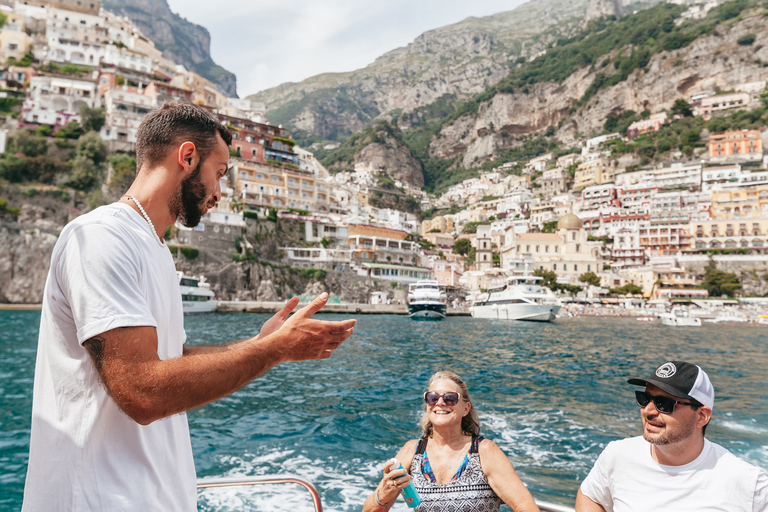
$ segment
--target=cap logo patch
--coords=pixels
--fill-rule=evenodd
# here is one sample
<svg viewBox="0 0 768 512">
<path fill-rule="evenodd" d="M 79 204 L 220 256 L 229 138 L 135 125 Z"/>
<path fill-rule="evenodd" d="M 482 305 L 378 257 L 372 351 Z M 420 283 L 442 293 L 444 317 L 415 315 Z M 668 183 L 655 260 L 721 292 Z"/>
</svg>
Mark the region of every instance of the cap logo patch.
<svg viewBox="0 0 768 512">
<path fill-rule="evenodd" d="M 671 362 L 667 362 L 659 367 L 656 371 L 655 375 L 661 378 L 668 378 L 673 376 L 676 372 L 676 366 Z"/>
</svg>

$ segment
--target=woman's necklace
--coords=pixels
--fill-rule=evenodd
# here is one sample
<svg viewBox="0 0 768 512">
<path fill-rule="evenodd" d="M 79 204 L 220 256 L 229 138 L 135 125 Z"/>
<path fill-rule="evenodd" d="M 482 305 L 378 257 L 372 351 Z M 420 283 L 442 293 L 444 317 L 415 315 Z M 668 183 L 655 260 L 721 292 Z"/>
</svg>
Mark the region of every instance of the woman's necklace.
<svg viewBox="0 0 768 512">
<path fill-rule="evenodd" d="M 148 223 L 154 236 L 160 246 L 165 245 L 161 239 L 157 233 L 152 221 L 144 209 L 141 204 L 134 196 L 130 195 L 125 195 L 124 197 L 133 201 L 136 205 L 143 216 Z"/>
</svg>

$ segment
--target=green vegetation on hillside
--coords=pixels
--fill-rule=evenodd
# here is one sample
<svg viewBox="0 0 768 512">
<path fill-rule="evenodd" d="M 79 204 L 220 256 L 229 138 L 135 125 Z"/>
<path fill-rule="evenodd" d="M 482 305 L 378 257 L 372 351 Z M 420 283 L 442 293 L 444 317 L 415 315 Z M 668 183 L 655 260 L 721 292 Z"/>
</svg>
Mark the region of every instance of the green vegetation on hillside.
<svg viewBox="0 0 768 512">
<path fill-rule="evenodd" d="M 656 53 L 684 48 L 701 35 L 716 33 L 718 24 L 739 16 L 744 10 L 757 5 L 757 0 L 731 0 L 711 10 L 706 18 L 674 23 L 685 7 L 666 3 L 620 18 L 610 17 L 592 21 L 583 31 L 573 37 L 560 39 L 548 49 L 546 54 L 515 68 L 500 82 L 468 100 L 462 100 L 450 95 L 445 95 L 429 105 L 409 113 L 396 115 L 395 121 L 402 121 L 413 126 L 404 133 L 404 138 L 424 167 L 425 190 L 438 193 L 463 180 L 477 175 L 479 170 L 487 170 L 507 161 L 525 160 L 552 151 L 558 151 L 556 141 L 542 137 L 525 137 L 508 141 L 511 148 L 504 152 L 493 162 L 480 162 L 468 169 L 458 167 L 457 158 L 439 158 L 429 154 L 430 143 L 440 134 L 441 129 L 464 115 L 477 113 L 481 104 L 490 100 L 498 93 L 528 93 L 534 84 L 549 82 L 561 83 L 574 72 L 588 66 L 598 71 L 593 82 L 574 107 L 583 106 L 600 90 L 624 81 L 636 70 L 645 68 Z M 643 148 L 640 154 L 648 157 L 675 149 L 689 153 L 702 142 L 693 135 L 694 123 L 678 125 L 685 128 L 684 133 L 665 131 L 658 136 L 654 135 L 638 141 L 637 146 Z M 607 119 L 605 130 L 624 132 L 633 121 L 648 117 L 650 112 L 639 113 L 626 112 Z M 652 144 L 644 139 L 654 139 Z"/>
<path fill-rule="evenodd" d="M 84 119 L 90 129 L 83 133 L 83 127 L 78 122 L 72 122 L 60 128 L 53 136 L 55 140 L 49 143 L 54 128 L 45 124 L 35 128 L 23 128 L 14 132 L 9 139 L 7 151 L 0 156 L 0 180 L 15 184 L 65 185 L 84 192 L 91 192 L 102 183 L 107 153 L 106 145 L 95 129 L 103 124 L 103 109 L 86 109 Z M 78 139 L 75 144 L 66 139 Z"/>
<path fill-rule="evenodd" d="M 384 120 L 381 120 L 376 123 L 365 127 L 362 131 L 350 137 L 342 143 L 340 147 L 333 151 L 323 159 L 322 163 L 330 170 L 348 170 L 352 168 L 355 155 L 367 146 L 374 143 L 385 144 L 394 144 L 406 151 L 410 149 L 404 138 L 401 130 L 397 127 Z"/>
</svg>

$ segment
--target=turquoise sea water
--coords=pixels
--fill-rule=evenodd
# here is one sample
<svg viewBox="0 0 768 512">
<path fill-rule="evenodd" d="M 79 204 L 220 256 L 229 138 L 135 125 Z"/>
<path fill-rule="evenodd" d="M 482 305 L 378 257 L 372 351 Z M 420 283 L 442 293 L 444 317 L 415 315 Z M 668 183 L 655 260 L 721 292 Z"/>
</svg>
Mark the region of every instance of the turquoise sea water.
<svg viewBox="0 0 768 512">
<path fill-rule="evenodd" d="M 380 478 L 381 465 L 409 439 L 417 437 L 423 389 L 430 374 L 440 369 L 453 369 L 466 380 L 480 416 L 483 434 L 501 445 L 536 498 L 572 506 L 576 490 L 604 446 L 611 440 L 639 434 L 639 410 L 626 377 L 646 377 L 655 365 L 668 359 L 686 359 L 698 363 L 709 372 L 717 393 L 714 418 L 706 436 L 762 468 L 768 470 L 768 331 L 765 327 L 713 324 L 697 328 L 671 328 L 630 319 L 598 318 L 564 319 L 548 324 L 478 320 L 467 317 L 451 317 L 442 322 L 417 322 L 402 316 L 360 316 L 356 333 L 326 361 L 282 364 L 234 395 L 188 414 L 198 477 L 261 475 L 287 473 L 303 476 L 319 487 L 325 511 L 358 511 Z M 28 450 L 32 384 L 40 312 L 0 312 L 0 510 L 18 510 L 21 503 Z M 312 511 L 309 495 L 296 485 L 209 490 L 200 494 L 199 509 L 207 511 Z M 185 318 L 190 344 L 239 339 L 256 333 L 267 315 L 213 314 Z M 401 501 L 394 509 L 408 510 Z M 342 318 L 323 314 L 322 319 Z"/>
</svg>

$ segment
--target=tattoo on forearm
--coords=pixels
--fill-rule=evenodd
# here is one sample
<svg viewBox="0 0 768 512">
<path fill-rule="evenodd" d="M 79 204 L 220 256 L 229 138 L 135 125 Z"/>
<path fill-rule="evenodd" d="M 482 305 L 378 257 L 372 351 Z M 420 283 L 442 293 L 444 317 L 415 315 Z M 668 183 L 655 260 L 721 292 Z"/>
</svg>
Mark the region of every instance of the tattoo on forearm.
<svg viewBox="0 0 768 512">
<path fill-rule="evenodd" d="M 94 336 L 84 342 L 84 345 L 92 357 L 97 370 L 101 373 L 104 363 L 104 348 L 105 338 L 98 336 Z"/>
</svg>

